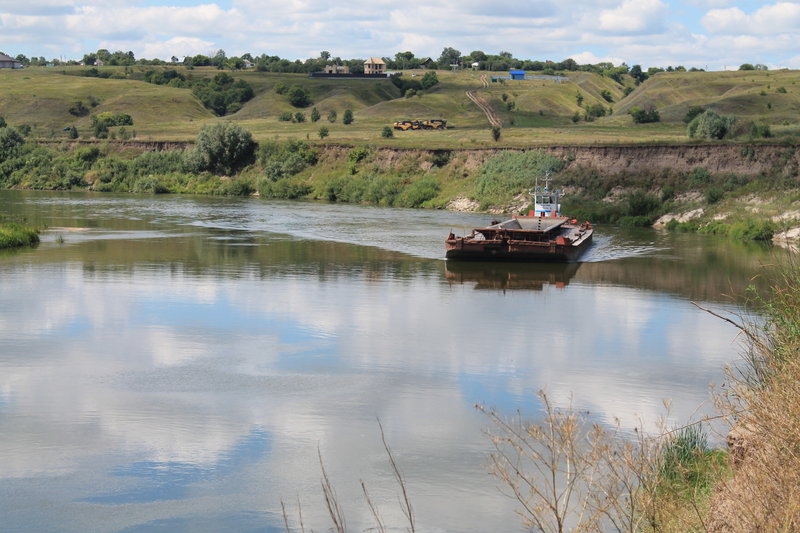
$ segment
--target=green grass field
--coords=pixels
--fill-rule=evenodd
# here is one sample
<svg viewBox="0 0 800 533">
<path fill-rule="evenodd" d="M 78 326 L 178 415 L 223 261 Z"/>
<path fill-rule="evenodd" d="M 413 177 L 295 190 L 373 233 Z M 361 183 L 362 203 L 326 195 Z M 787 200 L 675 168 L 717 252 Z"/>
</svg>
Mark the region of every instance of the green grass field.
<svg viewBox="0 0 800 533">
<path fill-rule="evenodd" d="M 202 106 L 189 89 L 159 86 L 137 81 L 146 69 L 174 67 L 107 67 L 117 79 L 90 78 L 68 74 L 79 72 L 82 67 L 30 68 L 22 70 L 0 70 L 0 113 L 10 125 L 31 125 L 34 138 L 66 138 L 64 128 L 75 124 L 83 138 L 91 134 L 91 116 L 75 117 L 67 111 L 75 101 L 96 102 L 91 114 L 108 111 L 129 113 L 133 118 L 137 140 L 193 140 L 202 125 L 220 120 L 236 121 L 251 131 L 256 139 L 294 138 L 319 142 L 318 133 L 321 126 L 327 127 L 330 135 L 322 142 L 349 144 L 367 143 L 405 148 L 459 148 L 572 144 L 592 144 L 679 143 L 688 141 L 683 118 L 689 108 L 698 105 L 770 125 L 774 133 L 795 133 L 800 115 L 800 71 L 689 72 L 656 74 L 624 98 L 624 86 L 606 77 L 584 72 L 569 73 L 569 81 L 535 80 L 495 82 L 477 93 L 497 112 L 504 125 L 499 143 L 493 142 L 485 115 L 466 97 L 466 91 L 481 87 L 480 74 L 490 76 L 504 73 L 438 71 L 439 85 L 408 99 L 389 80 L 313 79 L 301 74 L 282 74 L 247 71 L 229 73 L 250 83 L 256 95 L 235 114 L 221 118 Z M 392 139 L 381 138 L 381 129 L 399 119 L 445 118 L 451 128 L 444 131 L 395 131 Z M 305 87 L 311 95 L 312 105 L 304 109 L 295 109 L 273 89 L 278 82 Z M 660 111 L 661 123 L 634 125 L 627 110 L 652 105 Z M 277 119 L 282 112 L 305 112 L 308 117 L 315 106 L 322 116 L 320 122 L 290 123 Z M 592 122 L 571 120 L 576 113 L 582 115 L 587 107 L 600 104 L 611 113 Z M 177 69 L 189 78 L 213 77 L 220 71 L 211 68 Z M 354 112 L 355 122 L 346 126 L 340 121 L 346 108 Z M 327 116 L 332 109 L 339 115 L 335 123 L 328 122 Z M 600 97 L 603 90 L 610 92 L 612 103 Z M 409 71 L 403 75 L 421 77 L 424 71 Z M 582 106 L 578 105 L 577 93 L 583 96 Z M 633 88 L 633 80 L 625 79 L 625 83 Z"/>
</svg>

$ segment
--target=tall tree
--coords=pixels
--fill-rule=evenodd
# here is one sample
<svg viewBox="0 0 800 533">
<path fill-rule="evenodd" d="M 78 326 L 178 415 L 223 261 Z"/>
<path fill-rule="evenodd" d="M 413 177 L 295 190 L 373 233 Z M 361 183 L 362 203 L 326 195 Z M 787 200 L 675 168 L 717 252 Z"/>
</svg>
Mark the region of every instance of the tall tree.
<svg viewBox="0 0 800 533">
<path fill-rule="evenodd" d="M 439 59 L 439 65 L 450 65 L 457 64 L 461 56 L 461 52 L 451 47 L 445 47 L 442 52 Z"/>
</svg>

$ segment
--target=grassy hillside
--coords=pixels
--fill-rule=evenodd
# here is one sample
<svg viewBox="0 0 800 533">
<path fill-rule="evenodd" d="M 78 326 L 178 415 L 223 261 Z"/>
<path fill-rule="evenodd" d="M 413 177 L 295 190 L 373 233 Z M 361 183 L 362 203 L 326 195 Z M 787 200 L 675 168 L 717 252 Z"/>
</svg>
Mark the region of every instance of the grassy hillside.
<svg viewBox="0 0 800 533">
<path fill-rule="evenodd" d="M 726 114 L 731 113 L 743 118 L 780 125 L 785 121 L 796 123 L 800 114 L 800 71 L 779 70 L 775 71 L 702 72 L 688 73 L 659 73 L 645 82 L 618 106 L 615 114 L 622 114 L 632 107 L 643 107 L 648 104 L 654 104 L 659 110 L 664 121 L 680 122 L 691 106 L 702 106 Z"/>
<path fill-rule="evenodd" d="M 321 125 L 330 129 L 325 142 L 383 144 L 397 147 L 468 148 L 494 145 L 485 116 L 466 96 L 466 91 L 479 88 L 478 95 L 497 112 L 504 125 L 499 145 L 619 143 L 687 143 L 684 117 L 688 108 L 698 105 L 770 125 L 774 133 L 795 133 L 800 115 L 800 71 L 763 71 L 696 73 L 658 73 L 624 97 L 625 86 L 600 75 L 583 72 L 570 72 L 568 81 L 556 82 L 545 79 L 494 82 L 483 90 L 480 77 L 506 73 L 456 72 L 438 71 L 439 85 L 407 99 L 390 80 L 313 79 L 303 75 L 245 71 L 230 73 L 249 82 L 256 95 L 236 113 L 224 118 L 241 123 L 258 139 L 289 138 L 317 141 Z M 83 137 L 90 134 L 91 116 L 75 117 L 68 110 L 76 101 L 97 103 L 90 110 L 92 114 L 109 111 L 129 113 L 133 118 L 136 135 L 139 140 L 192 140 L 203 124 L 221 120 L 199 102 L 190 89 L 151 85 L 141 80 L 146 69 L 174 67 L 110 67 L 102 69 L 113 75 L 108 79 L 66 75 L 81 72 L 82 68 L 36 68 L 0 71 L 0 113 L 11 125 L 31 125 L 34 137 L 65 137 L 64 128 L 74 124 Z M 445 118 L 453 128 L 443 131 L 396 132 L 393 139 L 383 139 L 380 134 L 383 127 L 401 119 Z M 279 83 L 305 87 L 313 103 L 305 109 L 294 109 L 274 88 Z M 632 108 L 652 105 L 660 111 L 662 122 L 634 125 L 627 111 Z M 323 115 L 319 123 L 280 122 L 281 112 L 305 112 L 308 118 L 313 106 Z M 211 78 L 220 71 L 210 68 L 185 69 L 175 66 L 187 78 Z M 589 122 L 583 118 L 590 106 L 602 106 L 608 115 Z M 352 109 L 356 120 L 350 126 L 340 123 L 345 109 Z M 329 123 L 326 118 L 332 109 L 339 115 L 336 123 Z M 425 71 L 409 71 L 404 76 L 419 79 Z M 633 88 L 631 78 L 622 81 Z M 581 120 L 572 122 L 577 113 Z"/>
</svg>

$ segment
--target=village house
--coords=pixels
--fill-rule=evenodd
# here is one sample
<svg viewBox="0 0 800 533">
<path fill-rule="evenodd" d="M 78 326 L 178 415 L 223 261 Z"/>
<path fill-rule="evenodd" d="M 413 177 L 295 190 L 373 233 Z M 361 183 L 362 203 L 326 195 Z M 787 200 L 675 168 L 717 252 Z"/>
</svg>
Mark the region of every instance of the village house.
<svg viewBox="0 0 800 533">
<path fill-rule="evenodd" d="M 0 68 L 22 68 L 22 64 L 18 60 L 0 52 Z"/>
<path fill-rule="evenodd" d="M 323 72 L 326 74 L 350 74 L 349 67 L 345 65 L 325 65 Z"/>
<path fill-rule="evenodd" d="M 386 63 L 380 58 L 374 57 L 370 57 L 364 64 L 364 73 L 367 75 L 385 75 L 386 71 Z"/>
</svg>

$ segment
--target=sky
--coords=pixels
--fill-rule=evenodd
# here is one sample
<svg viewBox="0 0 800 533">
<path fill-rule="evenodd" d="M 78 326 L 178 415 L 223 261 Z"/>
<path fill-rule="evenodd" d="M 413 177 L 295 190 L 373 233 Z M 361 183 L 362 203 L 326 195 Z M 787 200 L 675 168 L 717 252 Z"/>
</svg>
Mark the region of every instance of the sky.
<svg viewBox="0 0 800 533">
<path fill-rule="evenodd" d="M 222 48 L 229 57 L 249 52 L 254 56 L 264 53 L 292 59 L 317 58 L 322 50 L 343 58 L 386 57 L 407 50 L 419 57 L 439 57 L 444 47 L 453 47 L 465 55 L 476 49 L 492 54 L 507 50 L 517 58 L 560 61 L 570 57 L 581 63 L 611 62 L 663 67 L 680 65 L 711 70 L 735 69 L 743 63 L 764 64 L 774 68 L 800 68 L 800 1 L 708 0 L 443 0 L 350 0 L 344 3 L 319 0 L 222 0 L 215 2 L 173 0 L 0 0 L 0 49 L 9 55 L 44 56 L 48 58 L 81 59 L 83 55 L 101 48 L 133 52 L 137 58 L 162 59 L 200 54 L 213 55 Z"/>
</svg>

